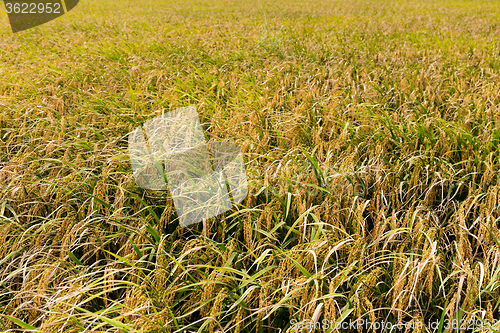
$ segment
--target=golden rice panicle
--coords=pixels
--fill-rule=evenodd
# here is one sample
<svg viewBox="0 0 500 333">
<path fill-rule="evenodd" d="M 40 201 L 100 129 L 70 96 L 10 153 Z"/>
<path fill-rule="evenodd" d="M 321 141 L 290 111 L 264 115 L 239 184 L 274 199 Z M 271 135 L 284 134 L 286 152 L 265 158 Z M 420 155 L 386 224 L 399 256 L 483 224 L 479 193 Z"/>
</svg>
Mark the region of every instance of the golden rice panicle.
<svg viewBox="0 0 500 333">
<path fill-rule="evenodd" d="M 353 296 L 354 300 L 353 305 L 354 305 L 354 309 L 353 313 L 355 313 L 355 317 L 357 318 L 361 318 L 365 313 L 363 305 L 361 300 L 359 294 L 355 293 Z M 363 332 L 363 328 L 362 326 L 358 326 L 357 329 L 358 332 L 361 333 Z"/>
<path fill-rule="evenodd" d="M 365 314 L 367 313 L 368 315 L 368 317 L 371 323 L 373 323 L 377 322 L 377 317 L 375 313 L 373 304 L 370 301 L 367 297 L 363 297 L 365 298 L 362 298 L 363 302 L 363 306 Z M 372 332 L 375 333 L 376 333 L 375 327 L 372 326 Z"/>
<path fill-rule="evenodd" d="M 455 309 L 457 305 L 457 294 L 455 293 L 453 293 L 449 303 L 447 307 L 446 307 L 444 311 L 447 316 L 448 320 L 451 322 L 452 319 L 454 314 L 455 314 Z"/>
<path fill-rule="evenodd" d="M 247 218 L 245 218 L 243 222 L 244 236 L 245 241 L 246 245 L 250 251 L 252 251 L 254 247 L 253 236 L 253 226 L 252 228 L 253 220 L 253 216 L 250 214 L 248 214 Z"/>
<path fill-rule="evenodd" d="M 480 292 L 479 287 L 479 283 L 481 276 L 481 270 L 478 263 L 472 272 L 469 266 L 469 270 L 468 268 L 470 274 L 467 278 L 467 288 L 465 294 L 466 298 L 464 303 L 464 308 L 473 309 L 474 305 L 478 297 Z"/>
<path fill-rule="evenodd" d="M 472 250 L 471 245 L 468 238 L 469 238 L 467 230 L 468 230 L 466 220 L 465 208 L 462 207 L 466 206 L 465 204 L 459 209 L 458 216 L 458 223 L 455 227 L 455 233 L 457 236 L 457 240 L 458 240 L 456 248 L 461 262 L 465 261 L 465 258 L 469 258 L 472 254 Z M 468 199 L 469 203 L 472 199 Z"/>
<path fill-rule="evenodd" d="M 485 319 L 489 321 L 490 323 L 494 322 L 493 307 L 492 302 L 488 302 L 486 305 L 486 310 Z M 496 319 L 498 319 L 497 317 Z"/>
<path fill-rule="evenodd" d="M 223 312 L 223 302 L 227 296 L 226 289 L 224 286 L 218 293 L 214 301 L 210 311 L 210 318 L 211 316 L 210 322 L 208 326 L 209 330 L 210 333 L 214 333 L 215 322 L 217 322 L 219 317 L 220 317 Z"/>
<path fill-rule="evenodd" d="M 166 229 L 169 222 L 172 222 L 168 219 L 174 214 L 175 210 L 174 206 L 172 203 L 170 198 L 169 198 L 162 213 L 160 217 L 160 222 L 159 224 L 160 228 L 165 229 Z"/>
<path fill-rule="evenodd" d="M 324 316 L 333 322 L 334 322 L 338 319 L 339 314 L 337 310 L 337 302 L 335 296 L 330 296 L 327 301 L 326 304 L 325 309 Z M 330 282 L 329 291 L 329 295 L 335 293 L 330 290 L 335 289 L 335 287 Z"/>
<path fill-rule="evenodd" d="M 234 316 L 234 321 L 236 324 L 234 329 L 234 333 L 240 333 L 241 331 L 241 329 L 244 323 L 245 311 L 244 307 L 239 307 L 235 317 Z M 262 320 L 258 320 L 257 323 L 261 325 Z M 258 316 L 258 319 L 261 319 L 262 316 Z"/>
<path fill-rule="evenodd" d="M 205 317 L 206 316 L 210 313 L 210 303 L 212 303 L 212 301 L 208 301 L 217 295 L 217 288 L 216 284 L 218 273 L 215 269 L 214 271 L 210 273 L 209 278 L 206 283 L 201 296 L 200 303 L 200 304 L 204 304 L 201 308 L 200 312 L 201 316 Z"/>
<path fill-rule="evenodd" d="M 400 309 L 404 303 L 404 294 L 406 293 L 405 289 L 407 285 L 407 280 L 408 268 L 406 264 L 408 259 L 406 256 L 402 256 L 401 260 L 397 260 L 394 267 L 394 273 L 392 281 L 396 281 L 393 284 L 392 298 L 391 305 L 394 305 L 396 310 Z M 397 311 L 398 321 L 401 321 L 402 317 L 400 313 L 402 311 Z"/>
</svg>

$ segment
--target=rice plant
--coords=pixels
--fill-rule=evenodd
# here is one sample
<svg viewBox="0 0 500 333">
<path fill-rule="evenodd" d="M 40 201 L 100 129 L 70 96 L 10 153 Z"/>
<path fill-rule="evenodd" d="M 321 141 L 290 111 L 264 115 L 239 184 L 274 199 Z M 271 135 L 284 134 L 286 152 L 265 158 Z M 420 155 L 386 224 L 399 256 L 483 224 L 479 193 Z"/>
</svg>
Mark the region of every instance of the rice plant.
<svg viewBox="0 0 500 333">
<path fill-rule="evenodd" d="M 353 1 L 251 1 L 87 0 L 59 20 L 12 35 L 5 14 L 0 15 L 0 330 L 6 332 L 301 332 L 310 323 L 359 321 L 424 324 L 400 331 L 432 331 L 430 323 L 437 323 L 436 331 L 453 331 L 446 323 L 468 323 L 462 331 L 500 329 L 500 295 L 500 182 L 499 117 L 500 87 L 500 3 L 485 0 Z M 196 105 L 208 141 L 233 141 L 242 148 L 249 182 L 249 194 L 239 207 L 202 223 L 181 227 L 169 192 L 142 189 L 135 184 L 127 149 L 127 134 L 151 118 L 186 105 Z M 349 328 L 314 327 L 317 332 L 354 331 Z"/>
</svg>

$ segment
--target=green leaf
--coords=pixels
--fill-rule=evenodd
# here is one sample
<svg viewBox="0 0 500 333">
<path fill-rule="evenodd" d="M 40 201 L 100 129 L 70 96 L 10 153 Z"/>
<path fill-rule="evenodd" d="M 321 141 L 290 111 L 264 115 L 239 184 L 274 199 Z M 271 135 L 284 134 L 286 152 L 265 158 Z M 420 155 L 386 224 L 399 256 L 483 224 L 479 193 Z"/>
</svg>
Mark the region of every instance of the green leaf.
<svg viewBox="0 0 500 333">
<path fill-rule="evenodd" d="M 81 262 L 72 252 L 68 252 L 69 257 L 78 265 L 81 266 L 83 266 L 83 262 L 82 264 Z"/>
<path fill-rule="evenodd" d="M 34 327 L 28 324 L 27 324 L 20 320 L 14 317 L 8 316 L 6 315 L 5 317 L 9 319 L 13 322 L 15 323 L 21 327 L 25 329 L 31 330 L 32 331 L 41 332 L 41 331 Z"/>
<path fill-rule="evenodd" d="M 132 239 L 131 242 L 131 243 L 134 249 L 134 250 L 138 256 L 138 258 L 142 258 L 143 257 L 141 252 L 134 242 L 133 241 Z"/>
</svg>

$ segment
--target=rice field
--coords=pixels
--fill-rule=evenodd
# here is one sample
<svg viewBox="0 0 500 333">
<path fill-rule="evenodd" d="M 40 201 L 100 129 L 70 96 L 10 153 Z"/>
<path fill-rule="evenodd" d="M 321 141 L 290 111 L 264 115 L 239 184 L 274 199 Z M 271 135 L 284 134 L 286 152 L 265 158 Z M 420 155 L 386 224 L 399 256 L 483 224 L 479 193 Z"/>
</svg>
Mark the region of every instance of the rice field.
<svg viewBox="0 0 500 333">
<path fill-rule="evenodd" d="M 387 0 L 249 1 L 83 0 L 71 12 L 45 25 L 13 35 L 2 3 L 0 19 L 0 328 L 1 332 L 379 332 L 374 328 L 341 325 L 357 322 L 402 324 L 392 332 L 494 332 L 500 328 L 500 177 L 500 3 L 490 0 Z M 160 113 L 195 104 L 208 141 L 232 141 L 243 150 L 250 193 L 238 207 L 202 223 L 181 227 L 169 192 L 141 189 L 134 181 L 127 148 L 128 133 Z"/>
</svg>

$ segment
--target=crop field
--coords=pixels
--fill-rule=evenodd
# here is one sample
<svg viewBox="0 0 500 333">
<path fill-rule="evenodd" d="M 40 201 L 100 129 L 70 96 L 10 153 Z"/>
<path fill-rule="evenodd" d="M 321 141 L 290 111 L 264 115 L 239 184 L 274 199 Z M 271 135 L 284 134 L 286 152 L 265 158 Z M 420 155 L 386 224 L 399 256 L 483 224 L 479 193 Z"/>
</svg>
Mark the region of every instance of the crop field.
<svg viewBox="0 0 500 333">
<path fill-rule="evenodd" d="M 492 0 L 392 0 L 244 1 L 82 0 L 75 9 L 55 21 L 13 35 L 2 3 L 0 8 L 0 331 L 9 332 L 373 332 L 365 327 L 341 325 L 355 322 L 405 324 L 392 332 L 459 331 L 450 326 L 458 321 L 461 331 L 496 331 L 500 317 L 500 3 Z M 204 222 L 181 227 L 169 191 L 144 190 L 135 183 L 128 151 L 128 133 L 163 112 L 190 105 L 196 105 L 207 141 L 231 141 L 242 147 L 250 193 L 239 206 Z"/>
</svg>

